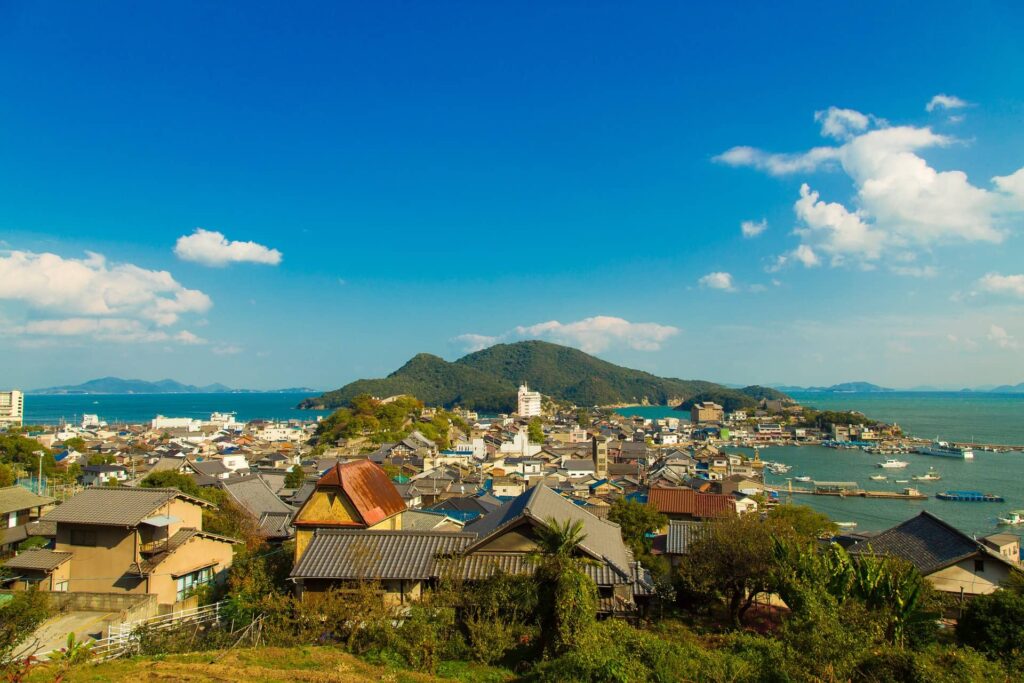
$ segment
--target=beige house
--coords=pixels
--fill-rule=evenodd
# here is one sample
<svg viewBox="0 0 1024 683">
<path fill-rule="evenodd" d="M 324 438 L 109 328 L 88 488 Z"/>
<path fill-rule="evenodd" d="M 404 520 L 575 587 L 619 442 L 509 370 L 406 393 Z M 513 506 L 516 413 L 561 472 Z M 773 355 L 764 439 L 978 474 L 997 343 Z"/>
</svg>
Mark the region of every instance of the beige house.
<svg viewBox="0 0 1024 683">
<path fill-rule="evenodd" d="M 13 552 L 21 542 L 28 538 L 27 527 L 32 518 L 38 517 L 44 507 L 52 504 L 54 499 L 38 495 L 20 486 L 0 487 L 0 557 Z"/>
<path fill-rule="evenodd" d="M 24 553 L 6 564 L 8 568 L 16 567 L 35 572 L 32 578 L 49 571 L 49 580 L 36 581 L 41 588 L 74 592 L 155 594 L 159 605 L 171 606 L 187 598 L 198 587 L 223 578 L 232 561 L 234 540 L 202 531 L 202 510 L 212 504 L 171 489 L 114 487 L 108 488 L 96 487 L 83 491 L 44 516 L 42 521 L 56 524 L 55 549 Z"/>
<path fill-rule="evenodd" d="M 1019 540 L 1015 543 L 1010 534 L 996 534 L 987 540 L 976 540 L 928 512 L 923 510 L 919 515 L 877 535 L 859 542 L 848 548 L 851 555 L 878 555 L 899 557 L 912 563 L 937 590 L 955 594 L 968 596 L 992 593 L 1014 572 L 1021 571 L 1015 550 L 1019 555 Z"/>
</svg>

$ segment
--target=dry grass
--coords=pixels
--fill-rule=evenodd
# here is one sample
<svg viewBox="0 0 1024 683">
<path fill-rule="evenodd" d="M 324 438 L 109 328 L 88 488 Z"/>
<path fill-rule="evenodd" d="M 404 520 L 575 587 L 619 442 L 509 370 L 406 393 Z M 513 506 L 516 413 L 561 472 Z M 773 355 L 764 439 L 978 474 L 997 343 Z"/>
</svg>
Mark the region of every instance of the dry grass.
<svg viewBox="0 0 1024 683">
<path fill-rule="evenodd" d="M 355 683 L 373 682 L 406 683 L 425 683 L 445 680 L 434 676 L 373 665 L 362 661 L 338 649 L 325 647 L 276 648 L 268 647 L 221 652 L 217 651 L 155 658 L 149 657 L 82 665 L 69 670 L 63 680 L 70 683 L 87 682 L 124 682 L 141 683 L 181 681 L 192 683 L 204 683 L 236 681 L 256 682 Z M 30 677 L 31 682 L 53 681 L 57 673 L 52 667 L 39 666 Z"/>
</svg>

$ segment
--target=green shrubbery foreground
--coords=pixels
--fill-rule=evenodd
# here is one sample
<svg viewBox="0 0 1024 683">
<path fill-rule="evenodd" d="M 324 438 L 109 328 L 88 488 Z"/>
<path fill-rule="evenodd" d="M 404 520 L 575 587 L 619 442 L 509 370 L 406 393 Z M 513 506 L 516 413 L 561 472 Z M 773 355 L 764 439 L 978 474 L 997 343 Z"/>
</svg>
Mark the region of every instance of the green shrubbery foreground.
<svg viewBox="0 0 1024 683">
<path fill-rule="evenodd" d="M 549 521 L 549 532 L 540 534 L 534 576 L 495 575 L 486 581 L 462 582 L 460 566 L 421 602 L 401 610 L 384 605 L 375 581 L 356 582 L 326 593 L 294 597 L 286 580 L 289 553 L 256 547 L 240 551 L 224 591 L 227 604 L 221 624 L 138 631 L 138 653 L 147 656 L 253 647 L 333 646 L 377 664 L 477 681 L 486 669 L 498 680 L 545 681 L 757 681 L 774 682 L 897 681 L 916 682 L 1024 680 L 1024 582 L 966 603 L 957 631 L 938 628 L 938 614 L 951 608 L 947 597 L 936 594 L 911 566 L 882 558 L 853 559 L 837 546 L 821 547 L 811 539 L 821 521 L 805 515 L 779 514 L 759 526 L 748 517 L 720 523 L 691 547 L 691 557 L 671 579 L 677 583 L 678 603 L 655 610 L 663 618 L 638 624 L 595 618 L 597 591 L 584 570 L 588 561 L 574 551 L 582 539 L 580 526 Z M 0 608 L 0 679 L 17 680 L 21 670 L 12 646 L 40 620 L 46 598 L 29 591 Z M 746 599 L 737 607 L 736 578 L 743 580 L 744 590 L 769 592 L 784 598 L 789 610 L 744 610 Z M 730 553 L 718 552 L 727 534 L 732 537 Z"/>
</svg>

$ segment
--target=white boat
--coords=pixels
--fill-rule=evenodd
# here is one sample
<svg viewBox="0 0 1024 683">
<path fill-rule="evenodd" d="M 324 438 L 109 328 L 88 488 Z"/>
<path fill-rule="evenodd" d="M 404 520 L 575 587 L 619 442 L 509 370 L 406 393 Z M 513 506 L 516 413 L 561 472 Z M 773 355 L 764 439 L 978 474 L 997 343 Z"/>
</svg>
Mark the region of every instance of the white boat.
<svg viewBox="0 0 1024 683">
<path fill-rule="evenodd" d="M 857 527 L 858 523 L 853 521 L 848 521 L 844 522 L 835 522 L 836 526 L 841 529 L 851 529 Z"/>
<path fill-rule="evenodd" d="M 941 457 L 948 457 L 962 459 L 973 459 L 974 455 L 973 450 L 969 447 L 965 447 L 957 446 L 949 442 L 941 441 L 936 438 L 930 445 L 919 446 L 916 450 L 917 453 Z"/>
<path fill-rule="evenodd" d="M 890 458 L 877 465 L 879 468 L 890 469 L 901 469 L 906 468 L 909 464 L 908 462 Z"/>
<path fill-rule="evenodd" d="M 812 477 L 808 476 L 798 476 L 793 478 L 795 481 L 802 482 L 809 482 L 813 481 Z"/>
<path fill-rule="evenodd" d="M 874 481 L 883 481 L 887 480 L 887 476 L 885 475 L 871 475 L 869 478 Z"/>
<path fill-rule="evenodd" d="M 938 481 L 942 479 L 941 475 L 932 469 L 930 468 L 926 474 L 913 476 L 911 478 L 916 481 Z"/>
<path fill-rule="evenodd" d="M 998 524 L 1003 525 L 1014 526 L 1024 524 L 1024 510 L 1016 510 L 1008 513 L 1007 517 L 998 517 Z"/>
<path fill-rule="evenodd" d="M 895 484 L 896 483 L 902 484 L 909 483 L 909 480 L 895 480 Z"/>
</svg>

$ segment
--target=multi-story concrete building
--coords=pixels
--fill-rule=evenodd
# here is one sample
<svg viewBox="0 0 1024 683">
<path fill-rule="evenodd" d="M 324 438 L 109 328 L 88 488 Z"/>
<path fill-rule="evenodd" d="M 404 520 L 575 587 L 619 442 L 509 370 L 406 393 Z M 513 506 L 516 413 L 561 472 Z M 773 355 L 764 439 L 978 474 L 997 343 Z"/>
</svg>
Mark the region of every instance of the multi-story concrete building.
<svg viewBox="0 0 1024 683">
<path fill-rule="evenodd" d="M 0 426 L 20 426 L 23 424 L 24 402 L 23 392 L 16 390 L 9 391 L 0 391 Z"/>
<path fill-rule="evenodd" d="M 518 408 L 517 412 L 520 417 L 532 417 L 541 415 L 541 396 L 540 392 L 530 391 L 526 383 L 519 386 L 518 395 Z"/>
<path fill-rule="evenodd" d="M 722 406 L 712 402 L 704 402 L 695 404 L 690 410 L 692 424 L 721 423 L 724 419 L 724 410 Z"/>
</svg>

